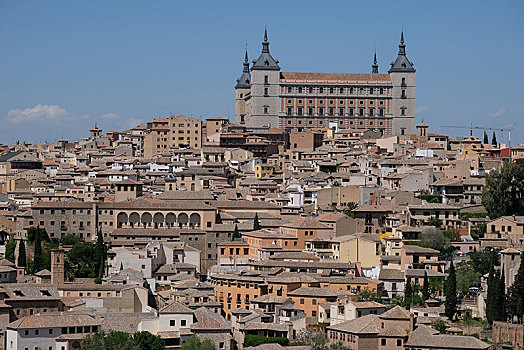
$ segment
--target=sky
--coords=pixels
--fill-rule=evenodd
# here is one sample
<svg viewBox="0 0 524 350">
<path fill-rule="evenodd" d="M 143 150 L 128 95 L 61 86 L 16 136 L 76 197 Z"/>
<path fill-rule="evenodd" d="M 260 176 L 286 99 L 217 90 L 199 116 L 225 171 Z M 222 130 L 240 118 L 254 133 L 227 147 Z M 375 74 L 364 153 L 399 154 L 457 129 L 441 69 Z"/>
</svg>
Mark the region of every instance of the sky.
<svg viewBox="0 0 524 350">
<path fill-rule="evenodd" d="M 268 28 L 271 54 L 280 61 L 281 71 L 366 73 L 371 71 L 373 53 L 376 48 L 380 73 L 386 72 L 397 54 L 400 31 L 404 30 L 407 55 L 416 68 L 416 121 L 430 124 L 430 132 L 442 132 L 454 137 L 468 135 L 470 130 L 442 126 L 470 126 L 506 128 L 516 125 L 512 132 L 512 145 L 524 141 L 524 101 L 522 91 L 524 80 L 524 1 L 270 1 L 135 1 L 131 0 L 47 1 L 0 0 L 0 143 L 8 144 L 15 141 L 50 142 L 63 138 L 71 140 L 87 136 L 94 123 L 105 130 L 125 130 L 158 117 L 181 114 L 205 119 L 211 116 L 234 116 L 234 85 L 241 72 L 246 43 L 250 60 L 260 55 L 264 26 Z M 497 131 L 497 141 L 507 142 L 508 132 Z M 482 136 L 483 131 L 474 131 L 475 135 Z"/>
</svg>

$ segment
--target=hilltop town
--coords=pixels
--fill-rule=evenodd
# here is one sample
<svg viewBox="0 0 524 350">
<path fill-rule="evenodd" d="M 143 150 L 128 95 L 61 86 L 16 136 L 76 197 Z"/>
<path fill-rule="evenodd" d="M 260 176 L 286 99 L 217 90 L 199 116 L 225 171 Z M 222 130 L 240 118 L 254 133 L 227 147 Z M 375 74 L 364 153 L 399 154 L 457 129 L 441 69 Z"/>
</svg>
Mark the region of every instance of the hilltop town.
<svg viewBox="0 0 524 350">
<path fill-rule="evenodd" d="M 496 141 L 506 135 L 486 129 L 482 138 L 471 135 L 458 138 L 432 131 L 437 128 L 422 122 L 415 125 L 415 67 L 407 57 L 403 32 L 397 56 L 387 74 L 380 74 L 375 55 L 370 73 L 282 73 L 278 61 L 271 56 L 266 31 L 260 55 L 251 65 L 246 51 L 242 72 L 235 86 L 235 121 L 219 116 L 200 118 L 178 115 L 158 116 L 129 130 L 105 131 L 96 124 L 82 139 L 42 143 L 19 142 L 0 146 L 0 342 L 4 349 L 95 349 L 115 343 L 130 349 L 315 349 L 515 349 L 524 344 L 524 264 L 520 264 L 524 245 L 524 145 L 513 146 Z"/>
</svg>

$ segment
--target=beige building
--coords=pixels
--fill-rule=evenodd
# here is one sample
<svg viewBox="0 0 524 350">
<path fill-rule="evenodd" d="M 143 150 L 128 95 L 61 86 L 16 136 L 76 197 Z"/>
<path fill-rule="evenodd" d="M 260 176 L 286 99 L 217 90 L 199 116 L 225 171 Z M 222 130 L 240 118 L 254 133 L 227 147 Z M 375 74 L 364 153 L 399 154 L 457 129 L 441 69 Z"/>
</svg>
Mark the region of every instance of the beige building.
<svg viewBox="0 0 524 350">
<path fill-rule="evenodd" d="M 176 116 L 172 116 L 168 118 L 157 118 L 147 123 L 147 132 L 144 138 L 144 158 L 151 158 L 156 155 L 171 149 L 184 148 L 200 149 L 202 146 L 202 132 L 203 124 L 201 120 L 191 117 L 186 118 L 183 114 Z"/>
<path fill-rule="evenodd" d="M 353 262 L 357 261 L 362 263 L 362 268 L 371 268 L 380 265 L 380 257 L 382 254 L 382 245 L 380 240 L 377 235 L 367 234 L 357 234 L 353 235 L 349 235 L 336 237 L 332 238 L 335 257 L 338 252 L 338 260 L 341 262 Z"/>
</svg>

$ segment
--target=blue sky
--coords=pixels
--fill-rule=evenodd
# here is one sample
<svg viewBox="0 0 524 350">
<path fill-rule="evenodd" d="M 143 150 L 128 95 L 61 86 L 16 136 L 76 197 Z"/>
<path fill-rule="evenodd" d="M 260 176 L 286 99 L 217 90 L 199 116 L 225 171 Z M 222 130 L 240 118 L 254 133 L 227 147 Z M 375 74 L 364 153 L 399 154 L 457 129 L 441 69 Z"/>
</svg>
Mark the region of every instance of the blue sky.
<svg viewBox="0 0 524 350">
<path fill-rule="evenodd" d="M 390 63 L 396 56 L 400 30 L 404 28 L 408 57 L 417 68 L 416 98 L 417 122 L 423 118 L 434 132 L 442 131 L 454 136 L 467 134 L 468 130 L 439 128 L 444 125 L 474 125 L 498 127 L 519 123 L 511 138 L 522 143 L 524 135 L 524 104 L 522 94 L 524 79 L 524 1 L 255 1 L 15 1 L 1 0 L 0 8 L 0 144 L 16 141 L 52 141 L 62 137 L 73 139 L 85 136 L 96 120 L 103 129 L 124 130 L 139 123 L 172 113 L 201 117 L 234 115 L 234 84 L 241 71 L 245 44 L 252 59 L 260 53 L 264 24 L 268 27 L 271 53 L 279 60 L 283 71 L 353 72 L 370 72 L 373 52 L 376 47 L 381 72 L 386 72 Z M 497 133 L 498 141 L 505 141 L 507 133 Z"/>
</svg>

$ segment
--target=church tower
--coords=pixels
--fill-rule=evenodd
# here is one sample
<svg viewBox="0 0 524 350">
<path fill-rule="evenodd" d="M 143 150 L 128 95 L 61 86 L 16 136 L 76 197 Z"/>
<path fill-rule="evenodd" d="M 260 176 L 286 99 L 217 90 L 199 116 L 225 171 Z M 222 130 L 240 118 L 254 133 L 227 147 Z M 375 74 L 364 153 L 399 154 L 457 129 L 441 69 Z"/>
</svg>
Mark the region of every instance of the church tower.
<svg viewBox="0 0 524 350">
<path fill-rule="evenodd" d="M 266 127 L 279 128 L 280 98 L 280 68 L 277 61 L 272 57 L 269 50 L 269 43 L 266 29 L 264 35 L 264 39 L 262 43 L 262 51 L 258 59 L 254 60 L 251 69 L 251 113 L 246 116 L 246 125 L 249 127 Z"/>
<path fill-rule="evenodd" d="M 54 285 L 64 284 L 65 274 L 64 261 L 65 257 L 65 253 L 63 249 L 51 249 L 51 284 Z"/>
<path fill-rule="evenodd" d="M 406 55 L 406 46 L 404 42 L 404 37 L 402 31 L 398 55 L 395 61 L 391 63 L 391 67 L 388 72 L 390 75 L 392 83 L 392 135 L 404 135 L 413 134 L 415 125 L 415 70 L 412 62 L 409 61 Z"/>
<path fill-rule="evenodd" d="M 238 80 L 237 78 L 237 83 L 235 87 L 235 123 L 240 124 L 245 124 L 245 118 L 248 113 L 249 115 L 249 95 L 251 87 L 251 78 L 249 66 L 248 53 L 246 47 L 245 58 L 243 65 L 243 70 L 242 74 Z"/>
</svg>

